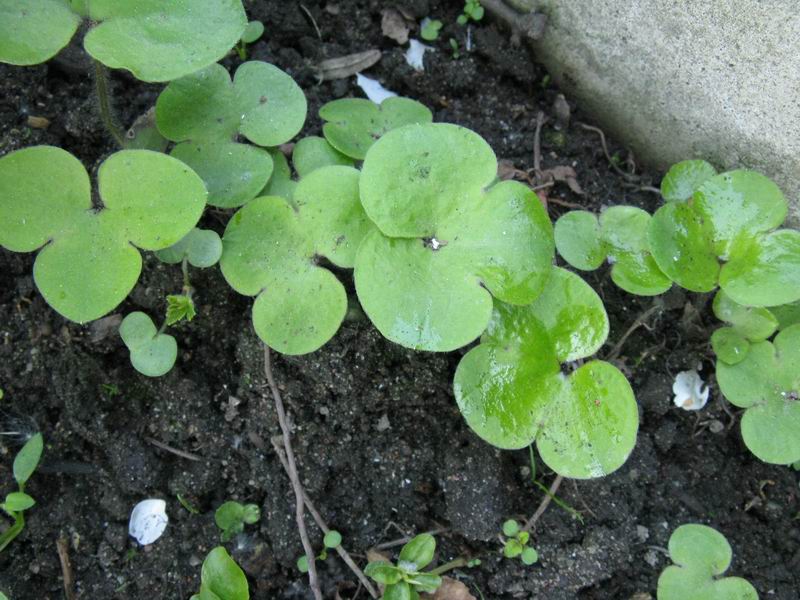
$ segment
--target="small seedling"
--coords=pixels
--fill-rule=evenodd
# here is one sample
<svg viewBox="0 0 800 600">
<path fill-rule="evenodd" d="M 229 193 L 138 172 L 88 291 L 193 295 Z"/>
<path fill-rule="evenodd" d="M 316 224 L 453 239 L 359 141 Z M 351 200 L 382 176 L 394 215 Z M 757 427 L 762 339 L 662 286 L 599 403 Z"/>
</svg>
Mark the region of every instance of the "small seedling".
<svg viewBox="0 0 800 600">
<path fill-rule="evenodd" d="M 144 313 L 139 311 L 128 314 L 123 320 L 119 329 L 120 336 L 129 350 L 131 363 L 136 370 L 149 377 L 160 377 L 171 370 L 177 358 L 177 342 L 173 336 L 163 333 L 166 323 L 161 330 L 157 329 L 151 318 Z"/>
<path fill-rule="evenodd" d="M 542 292 L 551 269 L 553 254 L 552 225 L 540 201 L 529 188 L 515 181 L 496 182 L 497 161 L 490 147 L 479 135 L 467 129 L 449 124 L 409 125 L 389 132 L 370 148 L 363 165 L 360 182 L 361 203 L 375 227 L 361 242 L 355 261 L 356 290 L 363 309 L 380 332 L 390 340 L 410 348 L 432 351 L 449 351 L 470 343 L 485 330 L 492 316 L 493 299 L 520 305 L 528 304 Z"/>
<path fill-rule="evenodd" d="M 658 579 L 657 600 L 751 600 L 758 600 L 758 594 L 754 587 L 746 580 L 738 577 L 721 577 L 730 565 L 732 557 L 731 547 L 723 535 L 710 527 L 697 524 L 689 524 L 678 527 L 670 538 L 668 546 L 670 556 L 675 565 L 667 566 Z"/>
<path fill-rule="evenodd" d="M 168 3 L 127 0 L 0 0 L 0 61 L 17 65 L 34 65 L 50 59 L 69 43 L 79 26 L 84 20 L 92 25 L 83 39 L 84 48 L 92 57 L 110 68 L 128 69 L 141 81 L 156 82 L 169 81 L 196 71 L 222 58 L 241 38 L 247 26 L 247 20 L 241 0 L 174 0 Z"/>
<path fill-rule="evenodd" d="M 323 126 L 323 133 L 328 142 L 341 153 L 354 159 L 363 160 L 371 146 L 379 139 L 390 131 L 405 125 L 431 123 L 433 118 L 431 111 L 420 103 L 407 98 L 391 97 L 378 104 L 366 99 L 356 98 L 348 98 L 332 101 L 322 106 L 318 114 L 325 122 Z"/>
<path fill-rule="evenodd" d="M 420 571 L 432 562 L 434 556 L 436 545 L 435 539 L 429 534 L 420 534 L 407 543 L 401 550 L 398 561 L 396 565 L 386 561 L 375 561 L 368 564 L 365 570 L 366 575 L 384 587 L 384 600 L 406 599 L 410 600 L 419 599 L 419 593 L 434 593 L 441 584 L 441 578 L 438 574 Z"/>
<path fill-rule="evenodd" d="M 247 45 L 255 42 L 264 34 L 264 26 L 262 22 L 257 20 L 253 20 L 248 22 L 247 26 L 236 48 L 237 53 L 242 61 L 247 60 Z"/>
<path fill-rule="evenodd" d="M 483 18 L 484 14 L 484 9 L 481 5 L 479 0 L 465 0 L 465 2 L 462 14 L 457 19 L 457 24 L 464 26 L 471 20 L 477 22 Z"/>
<path fill-rule="evenodd" d="M 452 58 L 457 60 L 460 56 L 459 45 L 456 39 L 454 38 L 450 38 L 449 42 L 452 52 Z"/>
<path fill-rule="evenodd" d="M 201 585 L 199 593 L 192 596 L 190 600 L 250 600 L 249 588 L 245 574 L 223 547 L 215 547 L 207 556 L 203 563 L 201 571 Z"/>
<path fill-rule="evenodd" d="M 332 550 L 340 546 L 342 542 L 342 536 L 337 530 L 330 530 L 325 535 L 323 539 L 323 549 L 316 558 L 318 560 L 326 560 L 328 556 L 328 550 Z M 309 568 L 308 563 L 308 556 L 305 555 L 298 558 L 296 565 L 298 569 L 301 573 L 307 573 Z"/>
<path fill-rule="evenodd" d="M 610 363 L 594 360 L 576 368 L 568 375 L 562 374 L 561 363 L 581 360 L 594 354 L 606 340 L 609 327 L 607 315 L 599 297 L 580 277 L 564 269 L 553 268 L 544 291 L 534 302 L 526 306 L 497 303 L 480 344 L 465 355 L 457 367 L 454 383 L 455 396 L 462 414 L 473 431 L 490 443 L 504 449 L 524 448 L 535 440 L 541 459 L 558 474 L 574 478 L 590 478 L 603 476 L 622 466 L 634 447 L 638 428 L 638 409 L 631 387 L 623 374 Z"/>
<path fill-rule="evenodd" d="M 202 180 L 185 164 L 164 154 L 143 150 L 124 150 L 108 157 L 99 168 L 97 176 L 100 206 L 93 206 L 89 176 L 81 163 L 66 151 L 51 146 L 37 146 L 13 152 L 0 159 L 0 245 L 17 252 L 32 252 L 41 248 L 34 265 L 34 280 L 44 299 L 57 311 L 70 320 L 81 323 L 102 317 L 124 300 L 138 280 L 143 262 L 137 247 L 146 250 L 160 250 L 177 242 L 195 226 L 204 208 L 206 193 Z"/>
<path fill-rule="evenodd" d="M 176 243 L 164 249 L 155 252 L 156 257 L 161 261 L 168 264 L 178 264 L 185 260 L 192 266 L 198 268 L 208 268 L 218 263 L 222 253 L 222 242 L 219 235 L 213 231 L 194 228 L 189 233 Z"/>
<path fill-rule="evenodd" d="M 7 495 L 4 502 L 0 504 L 0 508 L 14 520 L 13 524 L 0 534 L 0 553 L 23 531 L 25 525 L 24 512 L 35 505 L 35 500 L 25 492 L 26 485 L 39 463 L 43 449 L 43 439 L 41 433 L 35 433 L 25 444 L 14 459 L 13 466 L 13 474 L 18 490 Z"/>
<path fill-rule="evenodd" d="M 427 18 L 422 21 L 420 31 L 420 36 L 427 41 L 435 41 L 438 37 L 441 29 L 443 25 L 442 21 L 428 18 Z"/>
<path fill-rule="evenodd" d="M 218 508 L 215 513 L 215 522 L 222 531 L 221 540 L 227 542 L 239 533 L 243 532 L 245 524 L 254 524 L 258 522 L 261 516 L 259 507 L 254 504 L 248 504 L 244 505 L 235 501 L 227 501 Z"/>
<path fill-rule="evenodd" d="M 503 523 L 503 534 L 505 537 L 503 552 L 504 556 L 511 559 L 519 557 L 523 564 L 529 566 L 535 564 L 538 560 L 538 553 L 533 547 L 529 546 L 530 536 L 529 532 L 521 530 L 519 523 L 515 520 L 511 519 Z"/>
</svg>

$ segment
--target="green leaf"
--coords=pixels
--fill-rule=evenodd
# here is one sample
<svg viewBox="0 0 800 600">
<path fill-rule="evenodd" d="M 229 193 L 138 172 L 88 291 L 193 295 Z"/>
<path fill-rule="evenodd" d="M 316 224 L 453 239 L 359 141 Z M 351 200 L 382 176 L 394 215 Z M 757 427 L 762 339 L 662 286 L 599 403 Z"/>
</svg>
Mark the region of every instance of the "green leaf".
<svg viewBox="0 0 800 600">
<path fill-rule="evenodd" d="M 342 536 L 338 531 L 332 530 L 325 534 L 323 542 L 324 546 L 329 549 L 334 549 L 341 545 L 342 541 Z"/>
<path fill-rule="evenodd" d="M 523 550 L 521 554 L 521 560 L 525 565 L 529 566 L 535 564 L 538 560 L 538 552 L 533 548 L 528 547 Z"/>
<path fill-rule="evenodd" d="M 243 519 L 246 524 L 255 524 L 260 520 L 261 514 L 259 507 L 255 504 L 248 504 L 244 506 Z"/>
<path fill-rule="evenodd" d="M 201 575 L 201 590 L 200 597 L 203 598 L 203 590 L 213 593 L 221 600 L 248 600 L 250 596 L 246 577 L 241 569 L 223 547 L 216 547 L 207 556 L 202 566 Z"/>
<path fill-rule="evenodd" d="M 743 360 L 733 365 L 718 360 L 716 367 L 717 378 L 721 391 L 731 403 L 746 410 L 741 422 L 742 436 L 747 447 L 762 461 L 775 464 L 790 464 L 800 459 L 800 325 L 793 325 L 779 332 L 772 343 L 765 341 L 751 344 L 749 352 Z"/>
<path fill-rule="evenodd" d="M 272 174 L 264 189 L 257 195 L 262 196 L 278 196 L 283 198 L 291 204 L 297 183 L 292 180 L 292 173 L 285 155 L 278 149 L 269 149 L 268 151 L 273 161 L 273 169 Z"/>
<path fill-rule="evenodd" d="M 298 175 L 301 179 L 320 167 L 329 166 L 353 166 L 354 161 L 337 150 L 323 138 L 315 136 L 310 136 L 297 141 L 292 153 L 293 165 Z"/>
<path fill-rule="evenodd" d="M 724 362 L 732 365 L 742 361 L 746 356 L 749 351 L 750 343 L 736 328 L 730 327 L 723 327 L 712 332 L 711 340 L 712 348 L 719 359 Z"/>
<path fill-rule="evenodd" d="M 243 530 L 245 508 L 241 503 L 233 501 L 227 501 L 220 506 L 215 512 L 215 522 L 218 527 L 225 532 L 232 531 L 237 533 Z"/>
<path fill-rule="evenodd" d="M 442 579 L 440 576 L 428 573 L 415 573 L 408 578 L 407 580 L 414 590 L 420 592 L 431 594 L 435 593 L 442 583 Z"/>
<path fill-rule="evenodd" d="M 463 357 L 456 371 L 454 389 L 459 408 L 470 426 L 479 436 L 497 447 L 509 449 L 523 448 L 535 440 L 543 461 L 559 474 L 576 478 L 598 477 L 610 473 L 624 463 L 634 446 L 638 424 L 638 409 L 630 386 L 620 371 L 608 363 L 596 361 L 585 364 L 566 377 L 561 373 L 560 362 L 587 357 L 601 346 L 608 334 L 608 321 L 600 299 L 592 289 L 575 274 L 562 269 L 554 269 L 543 295 L 528 306 L 496 305 L 492 320 L 479 345 Z"/>
<path fill-rule="evenodd" d="M 19 487 L 23 488 L 35 470 L 39 463 L 43 450 L 43 438 L 40 433 L 36 433 L 28 440 L 16 456 L 13 465 L 13 475 Z"/>
<path fill-rule="evenodd" d="M 307 555 L 303 555 L 297 559 L 296 564 L 298 570 L 302 573 L 307 573 L 309 570 L 309 560 Z"/>
<path fill-rule="evenodd" d="M 519 531 L 519 523 L 515 520 L 511 519 L 504 522 L 502 528 L 503 534 L 508 537 L 512 537 L 516 536 Z"/>
<path fill-rule="evenodd" d="M 712 528 L 702 525 L 690 524 L 679 527 L 672 535 L 669 542 L 670 557 L 677 566 L 669 566 L 662 573 L 658 581 L 658 600 L 756 600 L 758 595 L 751 584 L 744 579 L 733 577 L 719 578 L 729 567 L 732 556 L 731 548 L 724 536 Z"/>
<path fill-rule="evenodd" d="M 27 510 L 36 504 L 35 500 L 30 496 L 22 492 L 12 492 L 6 496 L 4 504 L 5 509 L 12 512 L 19 512 Z"/>
<path fill-rule="evenodd" d="M 778 321 L 772 313 L 767 308 L 744 306 L 733 301 L 723 290 L 719 290 L 715 296 L 713 303 L 713 312 L 717 318 L 731 324 L 741 336 L 750 341 L 756 342 L 766 340 L 778 329 Z"/>
<path fill-rule="evenodd" d="M 177 357 L 177 344 L 173 336 L 159 332 L 149 316 L 139 311 L 128 314 L 123 320 L 119 329 L 120 336 L 129 350 L 131 363 L 136 370 L 149 377 L 159 377 L 169 372 L 174 365 Z"/>
<path fill-rule="evenodd" d="M 434 41 L 438 38 L 439 32 L 443 25 L 441 20 L 429 19 L 421 26 L 420 34 L 423 39 L 427 41 Z"/>
<path fill-rule="evenodd" d="M 253 43 L 263 35 L 264 31 L 264 26 L 262 22 L 257 20 L 253 20 L 248 22 L 244 32 L 241 37 L 241 41 L 247 44 Z"/>
<path fill-rule="evenodd" d="M 226 68 L 216 64 L 170 83 L 160 95 L 156 104 L 156 118 L 159 129 L 167 138 L 178 143 L 171 154 L 196 170 L 208 187 L 210 204 L 221 207 L 240 206 L 255 197 L 267 184 L 273 168 L 272 158 L 266 150 L 234 141 L 240 135 L 258 146 L 276 146 L 286 142 L 299 132 L 305 120 L 307 107 L 304 94 L 291 77 L 273 65 L 258 61 L 249 61 L 239 67 L 232 82 Z"/>
<path fill-rule="evenodd" d="M 675 164 L 669 170 L 661 182 L 661 194 L 667 202 L 684 202 L 689 200 L 697 189 L 707 180 L 714 177 L 717 173 L 714 167 L 704 160 L 687 160 Z"/>
<path fill-rule="evenodd" d="M 794 303 L 771 307 L 769 311 L 777 320 L 779 324 L 778 328 L 782 330 L 792 325 L 800 323 L 800 301 Z"/>
<path fill-rule="evenodd" d="M 400 582 L 388 585 L 385 589 L 382 600 L 412 600 L 413 598 L 411 585 L 404 581 L 400 581 Z"/>
<path fill-rule="evenodd" d="M 515 304 L 528 304 L 541 292 L 550 271 L 553 253 L 553 235 L 549 218 L 535 194 L 520 183 L 505 181 L 486 189 L 496 177 L 496 161 L 490 148 L 477 134 L 453 124 L 412 125 L 389 132 L 370 149 L 361 173 L 361 201 L 368 216 L 382 230 L 369 233 L 359 247 L 355 264 L 355 279 L 358 296 L 364 310 L 385 337 L 407 347 L 435 351 L 449 351 L 469 343 L 485 329 L 492 311 L 492 297 Z"/>
<path fill-rule="evenodd" d="M 505 542 L 503 552 L 505 557 L 513 559 L 520 555 L 523 551 L 523 547 L 521 543 L 516 539 L 510 539 Z"/>
<path fill-rule="evenodd" d="M 435 538 L 429 534 L 419 534 L 402 547 L 399 557 L 399 561 L 414 564 L 416 572 L 428 565 L 433 559 L 436 547 Z"/>
<path fill-rule="evenodd" d="M 402 573 L 397 567 L 386 561 L 375 561 L 369 563 L 365 569 L 365 574 L 378 583 L 382 585 L 390 585 L 395 584 L 402 579 Z"/>
<path fill-rule="evenodd" d="M 185 258 L 193 266 L 199 268 L 206 268 L 212 266 L 218 262 L 222 253 L 222 240 L 215 231 L 195 228 L 175 244 L 167 248 L 155 252 L 157 258 L 161 261 L 168 264 L 178 264 Z"/>
<path fill-rule="evenodd" d="M 561 216 L 556 222 L 554 230 L 556 248 L 561 256 L 573 267 L 582 270 L 591 271 L 600 267 L 607 256 L 607 248 L 601 238 L 599 221 L 595 215 L 587 211 L 570 211 Z"/>
<path fill-rule="evenodd" d="M 166 324 L 170 326 L 185 319 L 187 321 L 191 321 L 196 314 L 194 303 L 191 297 L 186 295 L 168 295 L 167 298 Z"/>
<path fill-rule="evenodd" d="M 81 21 L 80 17 L 72 11 L 67 0 L 0 0 L 0 61 L 16 65 L 34 65 L 50 59 L 69 43 Z"/>
<path fill-rule="evenodd" d="M 356 98 L 351 98 L 336 100 L 323 105 L 318 114 L 324 120 L 323 133 L 328 142 L 341 153 L 355 159 L 363 160 L 371 146 L 382 136 L 392 130 L 405 125 L 431 123 L 433 119 L 431 111 L 419 102 L 406 98 L 394 97 L 385 100 L 379 105 L 369 100 Z"/>
<path fill-rule="evenodd" d="M 28 252 L 47 244 L 38 255 L 34 267 L 34 279 L 45 300 L 66 318 L 80 323 L 99 318 L 114 309 L 129 293 L 137 281 L 141 268 L 141 257 L 134 245 L 146 250 L 158 250 L 177 242 L 195 225 L 203 210 L 206 192 L 201 180 L 184 164 L 163 154 L 142 150 L 124 150 L 110 156 L 100 167 L 98 173 L 99 196 L 105 209 L 92 211 L 89 178 L 83 166 L 67 152 L 50 146 L 37 146 L 13 152 L 0 159 L 0 244 L 13 251 Z"/>
<path fill-rule="evenodd" d="M 92 0 L 89 4 L 89 19 L 100 23 L 90 29 L 83 42 L 87 52 L 108 67 L 130 70 L 138 80 L 150 82 L 170 81 L 201 69 L 221 59 L 239 40 L 248 25 L 241 0 L 172 0 L 166 4 L 159 0 Z"/>
</svg>

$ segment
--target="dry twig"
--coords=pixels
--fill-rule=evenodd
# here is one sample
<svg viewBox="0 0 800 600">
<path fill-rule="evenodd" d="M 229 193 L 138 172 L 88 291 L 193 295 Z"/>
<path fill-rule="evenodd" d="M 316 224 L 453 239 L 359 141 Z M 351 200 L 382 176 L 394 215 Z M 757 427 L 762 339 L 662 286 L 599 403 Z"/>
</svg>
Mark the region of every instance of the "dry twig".
<svg viewBox="0 0 800 600">
<path fill-rule="evenodd" d="M 602 148 L 609 164 L 613 170 L 626 179 L 631 180 L 639 180 L 638 176 L 631 173 L 628 173 L 619 168 L 612 158 L 608 150 L 605 136 L 603 131 L 596 127 L 583 123 L 578 122 L 578 125 L 585 130 L 591 131 L 597 133 L 600 137 Z"/>
<path fill-rule="evenodd" d="M 181 450 L 168 445 L 154 438 L 145 435 L 144 439 L 153 445 L 163 450 L 183 458 L 194 461 L 201 461 L 202 457 L 196 454 Z"/>
<path fill-rule="evenodd" d="M 56 541 L 56 545 L 62 572 L 64 591 L 67 600 L 74 600 L 75 596 L 74 589 L 74 580 L 69 555 L 68 540 L 64 537 L 59 537 Z"/>
<path fill-rule="evenodd" d="M 522 529 L 522 531 L 530 531 L 548 507 L 564 478 L 562 475 L 558 475 L 550 486 L 549 491 L 545 496 L 537 509 L 533 515 L 525 524 Z"/>
<path fill-rule="evenodd" d="M 637 318 L 615 345 L 609 354 L 605 358 L 606 361 L 614 360 L 619 354 L 624 344 L 630 335 L 637 329 L 645 324 L 647 319 L 654 313 L 660 310 L 662 308 L 658 304 L 654 304 Z"/>
</svg>

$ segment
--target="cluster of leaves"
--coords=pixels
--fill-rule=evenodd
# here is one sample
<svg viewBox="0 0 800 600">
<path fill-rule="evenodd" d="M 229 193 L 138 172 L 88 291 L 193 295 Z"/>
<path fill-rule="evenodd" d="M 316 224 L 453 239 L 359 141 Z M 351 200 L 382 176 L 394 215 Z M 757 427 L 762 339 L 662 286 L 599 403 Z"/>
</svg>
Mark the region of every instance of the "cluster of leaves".
<svg viewBox="0 0 800 600">
<path fill-rule="evenodd" d="M 245 574 L 224 548 L 220 546 L 210 551 L 203 563 L 201 569 L 201 584 L 200 591 L 191 597 L 191 600 L 250 600 L 249 588 Z"/>
<path fill-rule="evenodd" d="M 382 560 L 370 562 L 365 569 L 366 575 L 384 587 L 383 600 L 419 600 L 419 593 L 434 593 L 442 583 L 442 579 L 439 575 L 420 571 L 433 562 L 436 546 L 435 538 L 429 534 L 420 534 L 404 545 L 400 552 L 397 564 Z"/>
<path fill-rule="evenodd" d="M 538 560 L 538 553 L 534 548 L 529 545 L 530 539 L 530 532 L 522 530 L 516 520 L 511 519 L 504 522 L 502 530 L 505 537 L 503 552 L 504 556 L 511 559 L 519 557 L 522 563 L 529 566 L 535 564 Z"/>
<path fill-rule="evenodd" d="M 477 22 L 483 18 L 484 14 L 484 9 L 481 5 L 479 0 L 465 0 L 464 8 L 461 15 L 457 19 L 457 23 L 462 26 L 467 24 L 471 20 Z"/>
<path fill-rule="evenodd" d="M 0 553 L 23 531 L 25 525 L 24 512 L 35 505 L 35 500 L 25 492 L 26 485 L 39 463 L 43 449 L 43 439 L 41 433 L 37 433 L 29 439 L 18 453 L 13 463 L 13 477 L 17 484 L 17 491 L 7 494 L 4 501 L 0 504 L 0 509 L 10 516 L 14 520 L 13 524 L 0 534 Z"/>
<path fill-rule="evenodd" d="M 732 550 L 725 537 L 711 527 L 697 524 L 689 524 L 678 527 L 670 538 L 668 546 L 670 558 L 676 564 L 666 568 L 658 579 L 657 600 L 758 600 L 758 595 L 754 587 L 746 580 L 738 577 L 721 577 L 729 567 L 732 559 Z"/>
<path fill-rule="evenodd" d="M 248 504 L 244 505 L 235 501 L 227 501 L 218 508 L 215 513 L 215 522 L 222 532 L 221 539 L 223 542 L 227 542 L 235 536 L 244 531 L 244 524 L 256 524 L 260 519 L 261 515 L 259 507 L 254 504 Z"/>
<path fill-rule="evenodd" d="M 334 550 L 342 544 L 342 536 L 337 530 L 328 530 L 323 537 L 323 548 L 319 555 L 315 558 L 318 560 L 327 560 L 329 550 Z M 309 569 L 309 558 L 306 554 L 297 559 L 297 567 L 300 572 L 307 573 Z"/>
</svg>

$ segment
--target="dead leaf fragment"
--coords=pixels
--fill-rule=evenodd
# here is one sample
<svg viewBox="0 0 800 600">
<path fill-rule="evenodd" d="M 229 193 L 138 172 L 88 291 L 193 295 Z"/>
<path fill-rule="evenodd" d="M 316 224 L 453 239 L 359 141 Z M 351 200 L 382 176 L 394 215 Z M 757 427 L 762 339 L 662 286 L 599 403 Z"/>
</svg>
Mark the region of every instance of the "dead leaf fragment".
<svg viewBox="0 0 800 600">
<path fill-rule="evenodd" d="M 571 190 L 575 193 L 581 195 L 584 193 L 577 180 L 577 175 L 574 169 L 567 165 L 560 165 L 549 169 L 543 170 L 541 173 L 541 180 L 545 183 L 553 181 L 566 183 Z"/>
<path fill-rule="evenodd" d="M 324 81 L 347 78 L 369 68 L 379 61 L 381 57 L 381 52 L 377 49 L 372 49 L 366 51 L 335 58 L 325 60 L 319 63 L 318 70 L 320 79 Z"/>
<path fill-rule="evenodd" d="M 475 596 L 471 594 L 466 585 L 460 581 L 447 577 L 443 577 L 441 585 L 434 594 L 421 594 L 421 598 L 427 600 L 478 600 Z"/>
<path fill-rule="evenodd" d="M 381 26 L 383 35 L 391 39 L 395 40 L 398 44 L 403 45 L 408 42 L 409 36 L 409 26 L 402 14 L 395 8 L 387 8 L 382 11 L 382 19 Z"/>
</svg>

